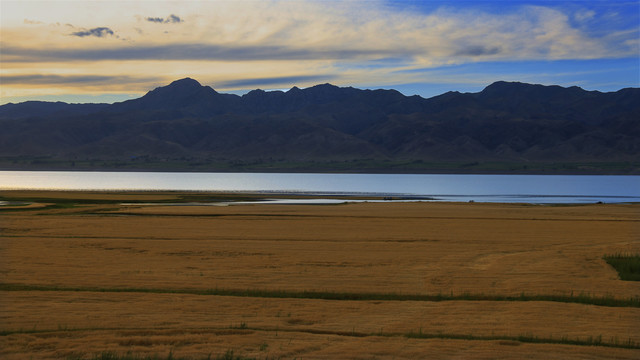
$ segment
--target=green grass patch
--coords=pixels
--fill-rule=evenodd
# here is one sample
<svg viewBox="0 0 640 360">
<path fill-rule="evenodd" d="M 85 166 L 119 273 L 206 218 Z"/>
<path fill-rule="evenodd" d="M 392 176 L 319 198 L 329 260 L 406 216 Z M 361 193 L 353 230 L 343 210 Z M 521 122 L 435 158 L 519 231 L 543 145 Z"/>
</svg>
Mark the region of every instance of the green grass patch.
<svg viewBox="0 0 640 360">
<path fill-rule="evenodd" d="M 464 293 L 460 294 L 410 294 L 388 293 L 359 293 L 320 291 L 297 291 L 258 289 L 186 289 L 133 288 L 70 287 L 50 285 L 36 285 L 0 283 L 0 291 L 55 291 L 88 292 L 133 293 L 145 293 L 186 294 L 212 296 L 230 296 L 264 298 L 285 298 L 354 301 L 429 301 L 433 302 L 444 301 L 543 301 L 585 304 L 612 307 L 640 307 L 640 297 L 620 298 L 606 295 L 600 296 L 587 294 L 549 295 L 541 294 L 495 295 Z"/>
<path fill-rule="evenodd" d="M 607 255 L 602 258 L 615 269 L 618 273 L 621 280 L 634 281 L 640 281 L 640 253 L 630 254 L 631 253 L 625 254 L 620 253 L 613 255 Z"/>
</svg>

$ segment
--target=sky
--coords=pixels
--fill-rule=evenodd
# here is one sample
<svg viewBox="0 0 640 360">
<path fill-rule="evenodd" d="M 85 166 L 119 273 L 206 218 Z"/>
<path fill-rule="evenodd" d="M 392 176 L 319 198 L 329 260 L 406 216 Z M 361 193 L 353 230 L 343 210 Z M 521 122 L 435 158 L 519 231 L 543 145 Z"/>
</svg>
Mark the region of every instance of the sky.
<svg viewBox="0 0 640 360">
<path fill-rule="evenodd" d="M 593 0 L 589 1 L 518 0 L 406 1 L 387 0 L 321 1 L 288 0 L 272 1 L 90 1 L 66 1 L 0 0 L 0 104 L 31 100 L 62 101 L 74 103 L 121 101 L 142 96 L 148 91 L 181 78 L 190 77 L 221 92 L 241 94 L 253 89 L 288 89 L 294 86 L 303 88 L 323 83 L 367 89 L 396 89 L 407 95 L 433 96 L 449 91 L 476 92 L 499 80 L 563 86 L 579 86 L 587 90 L 614 91 L 628 87 L 640 87 L 640 1 Z"/>
</svg>

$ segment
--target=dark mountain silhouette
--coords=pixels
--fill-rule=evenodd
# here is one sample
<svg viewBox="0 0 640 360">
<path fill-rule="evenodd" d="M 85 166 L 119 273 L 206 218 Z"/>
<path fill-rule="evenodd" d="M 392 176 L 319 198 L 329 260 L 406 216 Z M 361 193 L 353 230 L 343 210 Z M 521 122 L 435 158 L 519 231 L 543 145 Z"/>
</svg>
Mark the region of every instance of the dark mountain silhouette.
<svg viewBox="0 0 640 360">
<path fill-rule="evenodd" d="M 21 119 L 46 116 L 52 116 L 56 117 L 78 115 L 84 115 L 96 112 L 110 105 L 107 104 L 70 104 L 61 102 L 28 101 L 23 103 L 15 104 L 11 103 L 0 106 L 0 117 L 4 119 Z"/>
<path fill-rule="evenodd" d="M 394 90 L 364 90 L 323 84 L 304 89 L 295 87 L 285 92 L 254 90 L 242 96 L 221 94 L 189 77 L 155 89 L 140 98 L 113 104 L 78 104 L 30 102 L 0 106 L 0 157 L 19 164 L 31 159 L 47 159 L 58 162 L 99 160 L 105 162 L 126 162 L 142 158 L 152 162 L 209 164 L 248 162 L 259 163 L 367 161 L 380 163 L 495 162 L 521 163 L 544 162 L 582 163 L 587 162 L 637 162 L 640 157 L 640 88 L 630 88 L 610 93 L 587 91 L 577 87 L 547 86 L 498 81 L 478 93 L 450 92 L 428 99 L 417 96 L 407 97 Z"/>
</svg>

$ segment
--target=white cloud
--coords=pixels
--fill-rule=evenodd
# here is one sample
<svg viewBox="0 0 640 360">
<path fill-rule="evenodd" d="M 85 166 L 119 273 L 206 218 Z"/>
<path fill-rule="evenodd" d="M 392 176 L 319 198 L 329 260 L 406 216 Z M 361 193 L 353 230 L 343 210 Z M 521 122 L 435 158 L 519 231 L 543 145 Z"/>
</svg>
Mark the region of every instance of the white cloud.
<svg viewBox="0 0 640 360">
<path fill-rule="evenodd" d="M 590 9 L 565 10 L 540 6 L 512 6 L 499 13 L 478 7 L 466 8 L 453 6 L 441 7 L 427 12 L 385 6 L 383 1 L 320 2 L 316 1 L 130 1 L 124 2 L 98 1 L 58 2 L 2 1 L 2 22 L 3 72 L 27 76 L 37 67 L 39 74 L 54 75 L 71 71 L 77 75 L 139 76 L 147 78 L 161 74 L 168 76 L 191 75 L 204 82 L 242 83 L 242 79 L 278 78 L 303 79 L 322 74 L 333 77 L 336 83 L 352 84 L 365 83 L 382 85 L 414 80 L 408 75 L 399 76 L 396 71 L 445 65 L 497 61 L 584 59 L 638 56 L 638 26 L 614 31 L 589 32 L 571 22 L 589 22 L 599 15 Z M 77 29 L 108 29 L 119 36 L 69 36 L 69 28 L 58 24 L 72 24 Z M 28 55 L 29 63 L 20 61 L 20 56 L 8 51 L 20 48 Z M 140 49 L 148 49 L 155 53 L 141 54 Z"/>
<path fill-rule="evenodd" d="M 597 56 L 627 55 L 638 49 L 629 49 L 624 41 L 610 42 L 606 37 L 594 38 L 571 26 L 570 17 L 585 19 L 595 16 L 593 10 L 580 10 L 571 15 L 555 9 L 536 6 L 524 6 L 512 9 L 506 14 L 483 12 L 479 9 L 444 7 L 430 13 L 411 12 L 396 9 L 393 13 L 380 2 L 329 2 L 279 1 L 254 2 L 232 1 L 182 2 L 147 2 L 100 2 L 78 3 L 78 8 L 67 6 L 67 14 L 60 16 L 58 2 L 47 2 L 52 9 L 49 22 L 71 23 L 75 26 L 87 28 L 107 27 L 135 41 L 148 44 L 187 43 L 193 44 L 251 46 L 257 45 L 304 49 L 312 51 L 358 50 L 362 52 L 388 54 L 396 51 L 399 56 L 414 55 L 425 63 L 440 63 L 454 61 L 476 61 L 486 58 L 589 58 Z M 166 28 L 157 26 L 158 20 L 167 23 L 169 18 L 180 19 L 181 27 L 171 29 L 168 37 Z M 61 37 L 52 43 L 49 36 L 47 43 L 72 47 L 76 45 Z M 90 18 L 86 16 L 89 10 L 95 11 Z M 154 16 L 160 11 L 166 16 Z"/>
<path fill-rule="evenodd" d="M 585 22 L 594 18 L 596 14 L 596 12 L 592 10 L 583 9 L 583 10 L 576 11 L 573 16 L 576 21 L 581 22 Z"/>
</svg>

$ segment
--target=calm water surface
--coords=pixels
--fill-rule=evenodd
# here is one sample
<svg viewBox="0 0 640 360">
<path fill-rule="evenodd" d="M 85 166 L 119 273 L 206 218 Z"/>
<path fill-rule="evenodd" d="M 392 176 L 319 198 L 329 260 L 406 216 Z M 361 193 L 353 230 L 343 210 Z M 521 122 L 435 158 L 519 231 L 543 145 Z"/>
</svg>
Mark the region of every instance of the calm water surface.
<svg viewBox="0 0 640 360">
<path fill-rule="evenodd" d="M 285 193 L 299 193 L 325 195 L 360 195 L 401 196 L 450 201 L 556 203 L 625 202 L 640 202 L 640 176 L 564 175 L 529 175 L 389 174 L 324 174 L 258 173 L 188 173 L 166 172 L 88 172 L 56 171 L 0 171 L 0 190 L 16 189 L 65 190 L 134 190 L 157 191 L 162 190 Z"/>
</svg>

